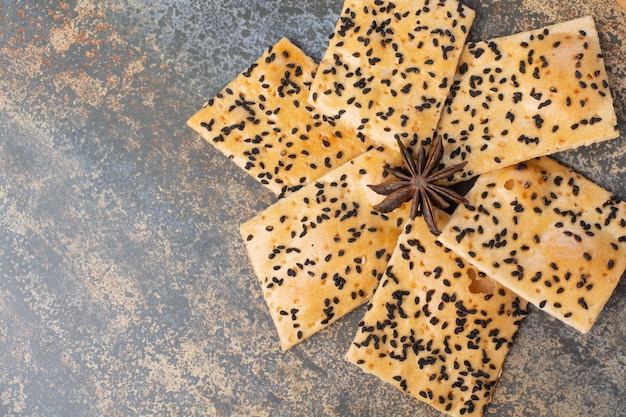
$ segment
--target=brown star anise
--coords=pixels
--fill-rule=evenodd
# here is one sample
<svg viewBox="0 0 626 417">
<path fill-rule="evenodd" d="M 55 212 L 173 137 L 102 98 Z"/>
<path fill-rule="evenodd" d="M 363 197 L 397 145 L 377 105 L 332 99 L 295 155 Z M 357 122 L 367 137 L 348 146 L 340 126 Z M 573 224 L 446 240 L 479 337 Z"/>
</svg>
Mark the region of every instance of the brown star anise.
<svg viewBox="0 0 626 417">
<path fill-rule="evenodd" d="M 396 139 L 401 152 L 406 169 L 399 168 L 384 167 L 385 172 L 394 175 L 399 180 L 368 186 L 376 193 L 387 196 L 382 202 L 374 206 L 375 210 L 385 213 L 389 212 L 399 207 L 404 203 L 413 200 L 410 215 L 413 221 L 421 212 L 431 232 L 436 235 L 440 233 L 437 227 L 435 214 L 433 210 L 433 205 L 442 209 L 450 207 L 449 201 L 461 204 L 467 204 L 467 200 L 456 192 L 444 186 L 435 183 L 463 169 L 467 162 L 465 162 L 436 171 L 443 155 L 443 147 L 442 140 L 439 135 L 431 146 L 427 156 L 423 145 L 419 149 L 417 161 L 415 161 L 400 139 Z"/>
</svg>

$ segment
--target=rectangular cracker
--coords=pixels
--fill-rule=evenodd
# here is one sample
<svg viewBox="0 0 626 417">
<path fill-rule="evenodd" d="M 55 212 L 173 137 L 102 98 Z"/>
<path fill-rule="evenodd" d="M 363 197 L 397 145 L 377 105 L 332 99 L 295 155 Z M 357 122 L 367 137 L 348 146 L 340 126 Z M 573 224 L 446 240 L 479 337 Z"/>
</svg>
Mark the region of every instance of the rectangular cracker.
<svg viewBox="0 0 626 417">
<path fill-rule="evenodd" d="M 421 217 L 406 224 L 381 282 L 358 329 L 354 342 L 349 349 L 346 358 L 368 372 L 408 394 L 452 416 L 481 416 L 491 400 L 505 360 L 519 325 L 526 314 L 527 303 L 474 268 L 436 240 Z M 439 223 L 445 223 L 446 215 L 440 212 Z"/>
<path fill-rule="evenodd" d="M 343 10 L 311 88 L 310 102 L 321 113 L 336 117 L 374 140 L 387 146 L 396 147 L 396 135 L 405 143 L 413 147 L 419 141 L 431 141 L 446 97 L 452 84 L 458 60 L 474 17 L 474 11 L 454 0 L 409 0 L 389 1 L 367 0 L 345 0 Z"/>
<path fill-rule="evenodd" d="M 276 327 L 282 348 L 286 350 L 320 330 L 363 303 L 372 295 L 394 247 L 404 218 L 408 217 L 408 205 L 387 215 L 380 214 L 371 208 L 380 199 L 367 185 L 382 182 L 384 164 L 398 165 L 402 162 L 398 151 L 378 147 L 352 160 L 276 203 L 241 226 L 241 233 L 272 318 Z"/>
<path fill-rule="evenodd" d="M 487 41 L 468 44 L 461 56 L 457 78 L 437 129 L 438 133 L 444 140 L 444 157 L 442 162 L 446 165 L 467 161 L 465 169 L 456 175 L 456 181 L 465 180 L 477 175 L 540 156 L 619 137 L 617 121 L 595 24 L 591 17 L 584 17 L 539 29 Z"/>
<path fill-rule="evenodd" d="M 626 266 L 626 205 L 609 192 L 549 157 L 540 158 L 482 175 L 466 196 L 470 205 L 458 207 L 440 236 L 441 242 L 462 255 L 466 260 L 487 273 L 496 280 L 556 318 L 584 333 L 588 332 L 617 285 Z"/>
<path fill-rule="evenodd" d="M 189 119 L 187 124 L 241 168 L 277 195 L 284 195 L 319 177 L 333 168 L 364 152 L 371 143 L 352 129 L 314 112 L 307 102 L 310 84 L 318 65 L 300 49 L 284 37 L 277 44 L 268 48 L 258 60 L 234 79 L 219 93 Z"/>
</svg>

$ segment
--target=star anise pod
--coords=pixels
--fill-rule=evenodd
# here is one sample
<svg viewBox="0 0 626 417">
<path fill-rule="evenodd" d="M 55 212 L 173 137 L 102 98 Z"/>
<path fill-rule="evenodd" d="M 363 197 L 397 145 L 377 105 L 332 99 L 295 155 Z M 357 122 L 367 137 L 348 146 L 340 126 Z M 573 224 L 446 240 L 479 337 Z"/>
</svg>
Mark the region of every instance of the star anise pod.
<svg viewBox="0 0 626 417">
<path fill-rule="evenodd" d="M 423 145 L 419 149 L 417 161 L 413 159 L 410 153 L 401 140 L 397 139 L 398 145 L 401 152 L 405 168 L 392 168 L 388 166 L 383 167 L 386 172 L 398 178 L 398 180 L 369 186 L 376 193 L 387 196 L 382 202 L 374 206 L 375 210 L 385 213 L 389 212 L 399 207 L 404 203 L 413 200 L 410 215 L 413 221 L 421 212 L 431 232 L 436 235 L 440 233 L 437 227 L 433 206 L 443 209 L 450 207 L 450 202 L 461 204 L 467 204 L 467 200 L 461 195 L 445 186 L 434 183 L 463 169 L 467 162 L 462 163 L 436 171 L 443 155 L 443 147 L 442 140 L 439 135 L 431 146 L 427 156 Z"/>
</svg>

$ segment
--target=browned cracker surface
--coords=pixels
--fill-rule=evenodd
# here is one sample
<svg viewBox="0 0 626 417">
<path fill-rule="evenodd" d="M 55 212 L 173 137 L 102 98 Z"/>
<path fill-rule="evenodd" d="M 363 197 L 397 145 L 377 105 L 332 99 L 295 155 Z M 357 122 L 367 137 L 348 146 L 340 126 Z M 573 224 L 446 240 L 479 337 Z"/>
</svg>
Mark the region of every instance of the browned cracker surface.
<svg viewBox="0 0 626 417">
<path fill-rule="evenodd" d="M 317 68 L 316 63 L 301 50 L 284 37 L 276 45 L 269 47 L 257 61 L 239 75 L 201 109 L 188 120 L 188 125 L 252 176 L 276 194 L 285 194 L 313 180 L 365 151 L 370 143 L 361 135 L 356 134 L 354 130 L 313 112 L 307 102 L 310 84 Z"/>
<path fill-rule="evenodd" d="M 444 246 L 431 234 L 423 219 L 419 218 L 406 224 L 381 282 L 358 329 L 354 342 L 347 354 L 347 359 L 413 397 L 453 416 L 481 416 L 491 399 L 505 359 L 519 324 L 526 314 L 526 303 L 511 291 L 494 282 Z M 445 223 L 445 218 L 440 217 L 440 223 Z"/>
<path fill-rule="evenodd" d="M 454 0 L 431 1 L 427 0 L 367 1 L 346 0 L 334 33 L 311 88 L 310 101 L 321 113 L 337 117 L 371 139 L 392 147 L 396 146 L 395 136 L 399 136 L 409 145 L 430 140 L 436 127 L 445 99 L 452 84 L 458 60 L 474 17 L 474 11 Z"/>
<path fill-rule="evenodd" d="M 446 165 L 467 161 L 467 166 L 455 178 L 464 179 L 540 156 L 618 137 L 617 121 L 596 29 L 592 17 L 583 17 L 544 28 L 492 40 L 467 44 L 461 57 L 456 81 L 437 128 L 444 141 L 444 158 L 442 162 Z"/>
<path fill-rule="evenodd" d="M 379 197 L 366 185 L 383 181 L 383 164 L 397 165 L 402 161 L 397 151 L 380 147 L 367 152 L 281 200 L 241 226 L 241 231 L 250 258 L 278 333 L 282 349 L 287 349 L 312 335 L 363 303 L 372 296 L 401 230 L 400 226 L 408 214 L 408 206 L 387 215 L 373 211 L 372 206 Z"/>
<path fill-rule="evenodd" d="M 469 205 L 458 207 L 440 237 L 441 241 L 499 282 L 545 311 L 582 332 L 589 331 L 600 312 L 616 287 L 626 267 L 626 205 L 609 192 L 547 156 L 481 175 L 468 195 Z"/>
</svg>

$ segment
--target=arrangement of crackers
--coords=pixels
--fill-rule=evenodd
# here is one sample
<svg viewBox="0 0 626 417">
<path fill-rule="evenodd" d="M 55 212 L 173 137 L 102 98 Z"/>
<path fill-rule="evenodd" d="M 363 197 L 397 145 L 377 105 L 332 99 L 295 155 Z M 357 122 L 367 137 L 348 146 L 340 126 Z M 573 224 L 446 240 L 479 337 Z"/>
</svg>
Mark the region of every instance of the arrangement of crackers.
<svg viewBox="0 0 626 417">
<path fill-rule="evenodd" d="M 506 356 L 530 303 L 583 333 L 589 332 L 626 269 L 626 204 L 601 187 L 546 155 L 619 137 L 617 122 L 593 18 L 587 17 L 483 42 L 466 42 L 475 12 L 455 0 L 411 1 L 347 0 L 319 66 L 286 38 L 271 47 L 187 121 L 191 128 L 278 196 L 277 202 L 242 225 L 240 231 L 283 349 L 290 349 L 367 301 L 368 307 L 345 359 L 404 392 L 452 416 L 482 415 L 490 402 Z M 422 217 L 409 219 L 410 202 L 390 213 L 378 213 L 373 207 L 381 198 L 367 186 L 389 180 L 384 168 L 402 164 L 396 142 L 399 138 L 413 153 L 439 136 L 444 141 L 443 165 L 467 162 L 464 170 L 441 182 L 448 185 L 473 178 L 475 182 L 465 196 L 468 202 L 449 213 L 437 212 L 442 235 L 432 235 Z"/>
</svg>

